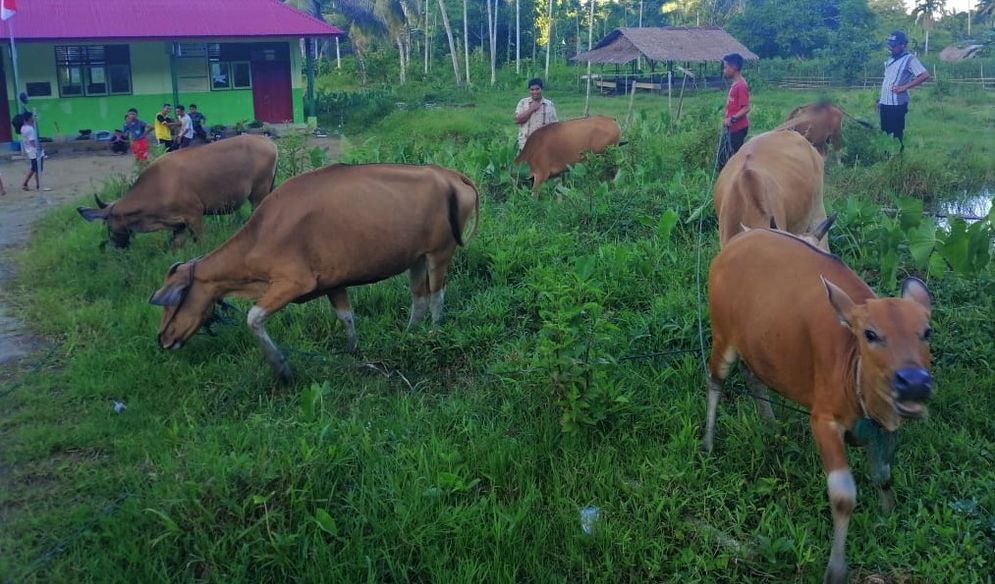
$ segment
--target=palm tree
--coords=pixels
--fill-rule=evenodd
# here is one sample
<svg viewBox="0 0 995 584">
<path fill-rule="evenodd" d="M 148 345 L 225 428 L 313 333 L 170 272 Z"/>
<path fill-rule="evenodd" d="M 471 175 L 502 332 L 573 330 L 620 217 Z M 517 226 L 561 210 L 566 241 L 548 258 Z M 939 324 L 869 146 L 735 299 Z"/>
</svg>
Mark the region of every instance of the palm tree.
<svg viewBox="0 0 995 584">
<path fill-rule="evenodd" d="M 977 16 L 979 20 L 983 20 L 985 18 L 992 19 L 995 15 L 995 0 L 978 0 L 975 10 Z"/>
<path fill-rule="evenodd" d="M 447 37 L 454 69 L 455 80 L 457 87 L 462 87 L 462 82 L 458 57 L 450 23 L 444 0 L 438 0 L 440 11 Z"/>
<path fill-rule="evenodd" d="M 929 33 L 937 17 L 942 15 L 945 5 L 945 0 L 919 0 L 912 13 L 913 16 L 922 27 L 925 33 L 925 44 L 924 53 L 928 55 L 929 39 Z"/>
</svg>

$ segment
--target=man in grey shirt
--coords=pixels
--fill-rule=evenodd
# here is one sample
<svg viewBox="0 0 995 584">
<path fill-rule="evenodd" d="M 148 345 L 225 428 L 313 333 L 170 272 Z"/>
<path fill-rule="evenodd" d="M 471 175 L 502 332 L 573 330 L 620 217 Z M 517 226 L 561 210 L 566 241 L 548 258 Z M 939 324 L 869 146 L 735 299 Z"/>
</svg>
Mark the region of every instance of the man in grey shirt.
<svg viewBox="0 0 995 584">
<path fill-rule="evenodd" d="M 885 70 L 877 108 L 879 112 L 882 131 L 897 138 L 901 143 L 901 150 L 904 150 L 904 138 L 905 118 L 908 109 L 909 97 L 908 90 L 921 84 L 929 78 L 928 72 L 915 56 L 907 51 L 907 37 L 902 31 L 895 31 L 886 39 L 891 56 L 885 63 Z"/>
</svg>

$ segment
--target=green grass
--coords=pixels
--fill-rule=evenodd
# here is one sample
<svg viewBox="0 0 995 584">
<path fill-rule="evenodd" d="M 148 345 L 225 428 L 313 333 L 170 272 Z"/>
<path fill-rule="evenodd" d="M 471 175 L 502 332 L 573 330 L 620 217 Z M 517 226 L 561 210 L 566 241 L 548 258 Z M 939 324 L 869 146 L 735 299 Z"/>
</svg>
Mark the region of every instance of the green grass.
<svg viewBox="0 0 995 584">
<path fill-rule="evenodd" d="M 397 111 L 350 139 L 345 160 L 435 162 L 464 171 L 478 182 L 483 196 L 481 235 L 455 257 L 447 296 L 449 317 L 441 327 L 402 332 L 409 301 L 403 276 L 352 291 L 362 352 L 358 358 L 337 354 L 345 338 L 325 302 L 288 307 L 271 319 L 270 334 L 288 353 L 297 378 L 291 387 L 279 387 L 243 322 L 192 339 L 180 352 L 163 353 L 154 344 L 160 312 L 146 303 L 170 264 L 210 251 L 238 227 L 238 220 L 211 218 L 202 242 L 172 251 L 162 234 L 139 236 L 129 251 L 96 250 L 104 232 L 65 206 L 45 218 L 22 260 L 13 302 L 54 347 L 32 368 L 7 374 L 0 395 L 0 522 L 0 578 L 14 582 L 292 581 L 487 582 L 810 582 L 822 575 L 832 534 L 823 475 L 805 417 L 781 411 L 778 428 L 763 428 L 752 402 L 732 394 L 720 408 L 716 452 L 709 458 L 697 452 L 705 409 L 701 365 L 695 352 L 623 361 L 626 356 L 697 347 L 695 261 L 700 238 L 692 212 L 707 201 L 721 93 L 688 97 L 680 123 L 671 128 L 666 97 L 638 96 L 627 145 L 546 186 L 541 201 L 512 186 L 506 171 L 515 152 L 510 114 L 521 90 L 480 91 L 464 98 L 476 107 Z M 995 341 L 995 279 L 990 265 L 978 275 L 929 277 L 934 303 L 936 397 L 930 419 L 903 427 L 894 485 L 900 506 L 890 517 L 880 514 L 861 451 L 850 451 L 860 496 L 851 524 L 848 557 L 857 579 L 878 573 L 895 582 L 990 582 L 995 564 Z M 891 142 L 848 132 L 847 166 L 828 168 L 828 200 L 838 210 L 851 198 L 893 206 L 899 194 L 940 201 L 993 182 L 992 106 L 974 94 L 928 96 L 923 93 L 909 115 L 909 147 L 902 159 L 890 158 Z M 579 432 L 563 433 L 546 347 L 557 326 L 608 363 L 594 371 L 605 394 Z M 878 266 L 868 228 L 848 223 L 845 209 L 834 246 L 876 288 Z M 790 108 L 816 95 L 756 90 L 754 131 L 773 127 Z M 582 94 L 550 88 L 563 119 L 583 112 Z M 870 118 L 869 91 L 833 94 L 849 111 Z M 593 112 L 624 117 L 626 100 L 596 97 Z M 714 216 L 706 208 L 703 263 L 717 251 Z M 580 528 L 580 509 L 597 506 L 601 517 L 588 537 Z M 899 272 L 925 276 L 902 250 Z M 680 218 L 671 233 L 658 226 L 668 210 Z M 125 401 L 128 410 L 115 415 L 113 401 Z"/>
</svg>

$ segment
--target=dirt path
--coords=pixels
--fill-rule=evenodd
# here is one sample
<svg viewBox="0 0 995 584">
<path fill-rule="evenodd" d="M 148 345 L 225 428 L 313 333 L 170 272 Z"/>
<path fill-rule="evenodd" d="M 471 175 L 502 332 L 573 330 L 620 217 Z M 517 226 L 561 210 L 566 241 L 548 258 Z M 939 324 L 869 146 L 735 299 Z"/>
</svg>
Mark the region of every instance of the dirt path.
<svg viewBox="0 0 995 584">
<path fill-rule="evenodd" d="M 33 222 L 56 206 L 94 191 L 103 180 L 116 174 L 126 174 L 133 169 L 133 157 L 102 154 L 51 156 L 45 163 L 41 186 L 52 190 L 42 192 L 36 191 L 32 180 L 31 191 L 26 192 L 20 187 L 28 169 L 25 160 L 0 161 L 0 173 L 8 194 L 0 198 L 0 365 L 6 365 L 29 354 L 39 346 L 39 340 L 31 334 L 26 326 L 15 317 L 10 310 L 7 285 L 14 273 L 14 250 L 24 245 L 30 240 Z"/>
<path fill-rule="evenodd" d="M 28 170 L 24 160 L 10 161 L 6 159 L 0 160 L 0 174 L 8 194 L 0 197 L 0 371 L 10 366 L 16 361 L 30 354 L 39 347 L 41 340 L 30 333 L 30 328 L 16 318 L 11 310 L 8 286 L 15 269 L 13 257 L 16 249 L 25 245 L 31 238 L 34 222 L 54 207 L 96 191 L 104 180 L 114 175 L 131 173 L 135 161 L 131 155 L 117 156 L 108 152 L 82 155 L 53 155 L 46 162 L 41 186 L 52 190 L 41 192 L 35 191 L 33 181 L 29 192 L 22 191 L 21 184 Z M 310 145 L 327 148 L 330 160 L 336 160 L 340 151 L 339 140 L 329 138 L 321 139 L 311 138 Z"/>
</svg>

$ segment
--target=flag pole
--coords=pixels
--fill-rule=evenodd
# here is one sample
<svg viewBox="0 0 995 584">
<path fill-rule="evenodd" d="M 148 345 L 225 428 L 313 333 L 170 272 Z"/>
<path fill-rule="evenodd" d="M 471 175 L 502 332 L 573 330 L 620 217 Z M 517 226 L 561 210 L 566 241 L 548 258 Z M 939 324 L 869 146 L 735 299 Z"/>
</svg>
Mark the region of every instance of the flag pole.
<svg viewBox="0 0 995 584">
<path fill-rule="evenodd" d="M 19 94 L 20 90 L 19 75 L 18 59 L 13 28 L 12 18 L 8 18 L 6 22 L 8 29 L 12 64 L 14 79 L 14 100 L 17 105 L 18 103 L 17 110 L 19 113 L 20 107 Z"/>
</svg>

